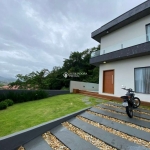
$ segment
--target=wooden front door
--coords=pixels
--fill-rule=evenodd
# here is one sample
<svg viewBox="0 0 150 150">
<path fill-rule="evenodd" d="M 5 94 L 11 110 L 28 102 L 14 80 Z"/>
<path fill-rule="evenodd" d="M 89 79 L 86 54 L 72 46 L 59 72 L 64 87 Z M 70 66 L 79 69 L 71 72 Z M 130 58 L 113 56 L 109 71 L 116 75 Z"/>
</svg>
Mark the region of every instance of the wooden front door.
<svg viewBox="0 0 150 150">
<path fill-rule="evenodd" d="M 103 74 L 103 92 L 106 93 L 114 94 L 114 70 L 110 70 L 108 71 L 104 71 Z"/>
</svg>

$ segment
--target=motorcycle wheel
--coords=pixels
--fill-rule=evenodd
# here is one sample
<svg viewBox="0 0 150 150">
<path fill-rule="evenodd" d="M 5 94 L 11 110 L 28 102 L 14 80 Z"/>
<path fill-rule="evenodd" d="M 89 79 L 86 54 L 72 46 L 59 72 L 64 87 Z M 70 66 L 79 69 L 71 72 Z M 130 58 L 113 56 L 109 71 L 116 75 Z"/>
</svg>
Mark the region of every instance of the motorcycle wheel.
<svg viewBox="0 0 150 150">
<path fill-rule="evenodd" d="M 133 108 L 138 108 L 140 106 L 141 102 L 139 98 L 138 97 L 134 97 L 133 104 Z"/>
<path fill-rule="evenodd" d="M 132 107 L 128 106 L 126 108 L 126 112 L 129 117 L 132 118 L 133 118 L 133 111 Z"/>
</svg>

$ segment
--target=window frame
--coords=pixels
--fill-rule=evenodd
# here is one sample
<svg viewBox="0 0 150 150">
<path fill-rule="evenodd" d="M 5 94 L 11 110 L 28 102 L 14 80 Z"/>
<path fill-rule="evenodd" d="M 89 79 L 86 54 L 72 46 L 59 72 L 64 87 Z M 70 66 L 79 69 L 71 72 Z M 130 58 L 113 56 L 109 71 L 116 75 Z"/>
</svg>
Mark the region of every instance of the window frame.
<svg viewBox="0 0 150 150">
<path fill-rule="evenodd" d="M 145 25 L 146 37 L 146 42 L 148 42 L 150 42 L 150 38 L 149 41 L 148 41 L 147 32 L 147 26 L 150 26 L 150 23 L 149 23 Z"/>
<path fill-rule="evenodd" d="M 135 69 L 150 68 L 150 66 L 146 66 L 144 67 L 138 67 L 134 68 L 134 88 L 135 90 L 136 89 L 135 82 Z M 134 89 L 135 92 L 135 93 L 144 94 L 150 94 L 150 93 L 148 93 L 136 92 Z"/>
</svg>

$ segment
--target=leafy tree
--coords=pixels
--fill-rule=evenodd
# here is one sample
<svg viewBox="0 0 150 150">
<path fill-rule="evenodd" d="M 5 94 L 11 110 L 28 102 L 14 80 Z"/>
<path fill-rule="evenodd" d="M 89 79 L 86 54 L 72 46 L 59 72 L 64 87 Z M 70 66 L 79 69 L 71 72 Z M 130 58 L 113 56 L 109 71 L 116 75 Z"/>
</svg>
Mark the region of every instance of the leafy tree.
<svg viewBox="0 0 150 150">
<path fill-rule="evenodd" d="M 18 85 L 20 89 L 28 89 L 26 88 L 35 89 L 57 89 L 68 88 L 70 83 L 70 80 L 79 81 L 89 82 L 98 83 L 99 81 L 99 68 L 89 64 L 90 56 L 91 58 L 91 53 L 95 51 L 100 50 L 100 45 L 96 46 L 98 47 L 94 47 L 91 49 L 87 49 L 82 52 L 71 52 L 71 53 L 68 59 L 65 59 L 62 67 L 57 66 L 53 67 L 52 71 L 50 71 L 47 69 L 43 69 L 39 72 L 40 71 L 32 72 L 30 73 L 25 75 L 19 74 L 15 77 L 17 77 L 17 80 L 16 81 L 9 84 L 11 86 Z M 68 78 L 63 77 L 63 75 L 65 72 L 70 73 L 76 73 L 83 72 L 88 74 L 86 75 L 82 75 L 79 77 L 66 77 Z"/>
</svg>

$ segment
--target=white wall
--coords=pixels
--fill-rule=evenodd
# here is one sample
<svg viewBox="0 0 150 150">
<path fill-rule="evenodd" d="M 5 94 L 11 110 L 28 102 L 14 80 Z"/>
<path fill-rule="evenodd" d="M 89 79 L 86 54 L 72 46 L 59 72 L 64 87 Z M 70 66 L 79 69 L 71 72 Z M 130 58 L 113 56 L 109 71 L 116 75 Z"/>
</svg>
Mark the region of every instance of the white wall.
<svg viewBox="0 0 150 150">
<path fill-rule="evenodd" d="M 147 16 L 130 24 L 115 31 L 101 38 L 101 53 L 99 54 L 103 54 L 103 51 L 104 49 L 106 54 L 107 53 L 117 50 L 121 49 L 121 44 L 123 44 L 123 48 L 129 47 L 131 46 L 145 42 L 146 42 L 146 30 L 145 25 L 150 23 L 150 15 Z"/>
<path fill-rule="evenodd" d="M 141 67 L 143 67 L 150 66 L 150 55 L 146 56 L 140 57 L 135 58 L 118 61 L 113 62 L 109 63 L 103 64 L 100 65 L 99 74 L 99 94 L 109 95 L 114 96 L 121 97 L 119 96 L 125 95 L 126 91 L 121 89 L 121 86 L 124 85 L 127 87 L 125 88 L 132 88 L 134 91 L 134 68 Z M 103 71 L 106 70 L 111 70 L 114 69 L 114 94 L 107 94 L 102 92 L 103 87 Z M 141 100 L 150 102 L 150 94 L 142 94 L 136 93 L 136 96 L 140 98 Z"/>
<path fill-rule="evenodd" d="M 99 91 L 98 87 L 99 89 L 99 84 L 86 82 L 72 81 L 70 81 L 70 91 L 72 94 L 73 90 L 74 89 L 85 90 L 98 92 Z"/>
</svg>

